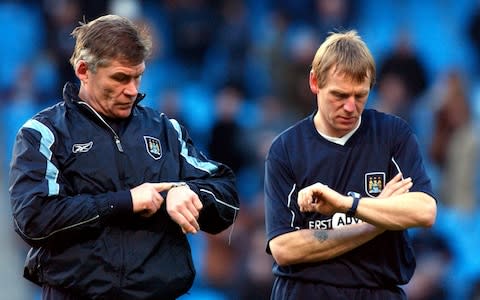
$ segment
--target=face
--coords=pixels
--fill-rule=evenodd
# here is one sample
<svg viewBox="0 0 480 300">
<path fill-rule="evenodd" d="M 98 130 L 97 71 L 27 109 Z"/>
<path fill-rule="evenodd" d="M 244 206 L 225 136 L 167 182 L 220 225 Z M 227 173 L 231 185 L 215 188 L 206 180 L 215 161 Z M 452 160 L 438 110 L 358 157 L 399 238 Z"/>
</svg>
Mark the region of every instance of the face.
<svg viewBox="0 0 480 300">
<path fill-rule="evenodd" d="M 133 66 L 119 62 L 121 61 L 114 60 L 108 67 L 98 67 L 95 73 L 87 69 L 88 65 L 84 62 L 79 62 L 76 69 L 76 73 L 81 82 L 79 97 L 90 105 L 99 113 L 110 118 L 126 118 L 130 115 L 137 96 L 141 77 L 145 69 L 145 63 Z"/>
<path fill-rule="evenodd" d="M 366 104 L 370 89 L 370 79 L 366 78 L 363 82 L 355 82 L 350 77 L 334 71 L 333 67 L 329 72 L 325 86 L 320 88 L 314 75 L 311 71 L 309 81 L 311 90 L 317 97 L 318 111 L 314 118 L 314 122 L 317 129 L 322 133 L 334 137 L 342 137 L 356 127 Z"/>
</svg>

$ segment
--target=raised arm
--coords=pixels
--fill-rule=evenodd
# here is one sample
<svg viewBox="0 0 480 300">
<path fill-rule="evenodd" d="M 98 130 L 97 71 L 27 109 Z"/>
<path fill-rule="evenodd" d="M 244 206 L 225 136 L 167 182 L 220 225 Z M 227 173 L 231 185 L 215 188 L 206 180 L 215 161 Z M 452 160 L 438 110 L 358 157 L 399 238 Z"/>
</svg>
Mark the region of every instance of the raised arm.
<svg viewBox="0 0 480 300">
<path fill-rule="evenodd" d="M 361 198 L 358 203 L 355 216 L 364 221 L 388 230 L 401 230 L 413 227 L 430 227 L 434 224 L 436 216 L 436 200 L 427 194 L 422 192 L 410 192 L 403 194 L 394 194 L 388 197 L 384 197 L 381 201 L 375 198 Z M 317 183 L 305 188 L 299 192 L 298 203 L 302 211 L 313 211 L 328 215 L 338 212 L 346 213 L 352 207 L 353 201 L 353 197 L 342 195 L 327 186 L 320 183 Z"/>
<path fill-rule="evenodd" d="M 183 231 L 193 233 L 197 232 L 199 229 L 213 234 L 220 232 L 232 225 L 239 211 L 239 202 L 235 184 L 235 176 L 231 169 L 226 165 L 210 160 L 195 147 L 185 128 L 176 121 L 172 119 L 170 121 L 176 132 L 176 136 L 179 142 L 181 170 L 180 179 L 187 184 L 171 190 L 167 196 L 167 210 L 172 219 L 179 224 Z"/>
<path fill-rule="evenodd" d="M 272 239 L 269 243 L 270 250 L 276 262 L 280 265 L 287 265 L 320 261 L 330 259 L 336 257 L 354 249 L 359 246 L 364 244 L 385 231 L 385 228 L 374 226 L 368 223 L 364 222 L 329 230 L 303 229 L 280 235 Z M 413 184 L 409 178 L 403 180 L 400 173 L 387 184 L 378 198 L 383 198 L 406 193 Z"/>
<path fill-rule="evenodd" d="M 57 144 L 58 140 L 51 129 L 39 121 L 31 119 L 22 127 L 17 135 L 10 172 L 9 189 L 12 212 L 16 232 L 30 245 L 45 246 L 55 241 L 72 239 L 72 233 L 94 228 L 100 228 L 103 222 L 113 217 L 132 212 L 132 203 L 130 191 L 107 192 L 94 195 L 66 192 L 74 190 L 65 179 L 55 153 L 56 147 L 62 147 Z"/>
</svg>

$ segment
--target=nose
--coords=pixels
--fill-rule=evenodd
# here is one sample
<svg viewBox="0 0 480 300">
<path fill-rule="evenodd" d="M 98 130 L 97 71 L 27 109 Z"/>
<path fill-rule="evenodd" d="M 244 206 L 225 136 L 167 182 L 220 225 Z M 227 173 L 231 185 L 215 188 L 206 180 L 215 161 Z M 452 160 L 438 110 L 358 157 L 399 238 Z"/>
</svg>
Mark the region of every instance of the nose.
<svg viewBox="0 0 480 300">
<path fill-rule="evenodd" d="M 134 80 L 130 80 L 128 84 L 126 86 L 124 90 L 124 93 L 128 95 L 133 97 L 137 95 L 138 94 L 138 90 L 136 82 Z"/>
<path fill-rule="evenodd" d="M 343 106 L 345 111 L 350 112 L 348 113 L 354 112 L 356 107 L 355 104 L 355 97 L 353 96 L 351 96 L 347 98 Z"/>
</svg>

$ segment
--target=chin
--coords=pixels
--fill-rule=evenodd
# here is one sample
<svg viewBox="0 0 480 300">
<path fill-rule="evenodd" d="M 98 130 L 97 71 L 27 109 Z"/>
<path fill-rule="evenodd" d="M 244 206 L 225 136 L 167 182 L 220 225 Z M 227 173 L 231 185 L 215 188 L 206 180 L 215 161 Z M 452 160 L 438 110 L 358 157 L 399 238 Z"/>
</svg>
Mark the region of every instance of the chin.
<svg viewBox="0 0 480 300">
<path fill-rule="evenodd" d="M 341 122 L 338 127 L 339 129 L 347 131 L 347 132 L 352 130 L 356 127 L 357 123 L 357 121 L 352 122 L 350 121 L 348 122 Z"/>
<path fill-rule="evenodd" d="M 120 111 L 115 114 L 115 117 L 119 119 L 123 119 L 128 118 L 131 114 L 132 110 L 130 109 L 128 110 L 124 110 Z"/>
</svg>

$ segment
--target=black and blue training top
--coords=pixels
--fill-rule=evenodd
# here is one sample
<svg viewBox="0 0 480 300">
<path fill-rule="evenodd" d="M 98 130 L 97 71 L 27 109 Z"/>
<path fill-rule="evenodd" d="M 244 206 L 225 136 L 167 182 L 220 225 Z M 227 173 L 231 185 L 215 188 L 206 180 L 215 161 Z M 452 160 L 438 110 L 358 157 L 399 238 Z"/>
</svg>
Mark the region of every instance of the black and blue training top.
<svg viewBox="0 0 480 300">
<path fill-rule="evenodd" d="M 430 180 L 424 167 L 416 138 L 406 122 L 398 117 L 367 109 L 363 112 L 360 126 L 343 146 L 327 140 L 316 131 L 313 120 L 314 114 L 302 120 L 279 135 L 273 142 L 266 160 L 265 189 L 266 229 L 267 241 L 286 233 L 301 229 L 318 229 L 327 230 L 363 221 L 337 213 L 330 217 L 315 213 L 301 213 L 297 204 L 297 193 L 303 188 L 317 182 L 325 184 L 340 193 L 346 194 L 350 191 L 358 192 L 364 197 L 377 197 L 387 182 L 400 172 L 406 177 L 411 177 L 413 181 L 411 192 L 424 192 L 434 197 Z M 325 261 L 286 266 L 280 266 L 274 263 L 273 270 L 274 275 L 299 281 L 315 282 L 342 287 L 385 287 L 406 284 L 412 276 L 415 268 L 415 259 L 406 229 L 402 231 L 387 231 L 361 246 L 338 257 Z"/>
</svg>

